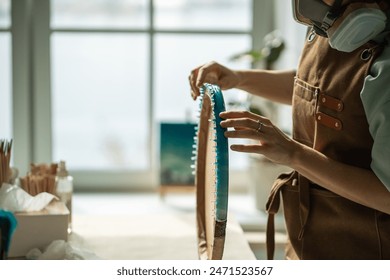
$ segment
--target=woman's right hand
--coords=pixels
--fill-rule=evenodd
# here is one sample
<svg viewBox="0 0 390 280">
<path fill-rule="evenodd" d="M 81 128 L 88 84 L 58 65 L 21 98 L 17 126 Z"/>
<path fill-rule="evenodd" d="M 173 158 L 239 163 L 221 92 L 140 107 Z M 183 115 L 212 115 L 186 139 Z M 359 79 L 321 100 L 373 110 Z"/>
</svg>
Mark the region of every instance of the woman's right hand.
<svg viewBox="0 0 390 280">
<path fill-rule="evenodd" d="M 204 83 L 208 83 L 217 85 L 223 90 L 230 89 L 235 87 L 239 84 L 240 78 L 238 73 L 213 61 L 203 65 L 192 70 L 189 77 L 189 81 L 191 88 L 191 95 L 194 100 L 200 95 L 199 89 L 201 88 Z"/>
</svg>

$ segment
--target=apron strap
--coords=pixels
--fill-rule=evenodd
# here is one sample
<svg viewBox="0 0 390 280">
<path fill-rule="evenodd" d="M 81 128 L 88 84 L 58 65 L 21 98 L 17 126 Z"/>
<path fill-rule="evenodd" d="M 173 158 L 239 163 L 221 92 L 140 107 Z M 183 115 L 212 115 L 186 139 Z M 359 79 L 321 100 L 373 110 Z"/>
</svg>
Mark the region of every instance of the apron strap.
<svg viewBox="0 0 390 280">
<path fill-rule="evenodd" d="M 278 211 L 280 206 L 280 197 L 281 197 L 280 193 L 282 188 L 288 181 L 292 180 L 292 178 L 296 177 L 297 172 L 295 171 L 288 173 L 284 173 L 279 176 L 274 183 L 271 189 L 271 192 L 266 205 L 266 209 L 268 213 L 268 218 L 267 222 L 266 235 L 267 259 L 271 261 L 274 257 L 275 247 L 275 215 Z"/>
<path fill-rule="evenodd" d="M 301 228 L 298 238 L 300 241 L 303 237 L 304 233 L 306 224 L 308 219 L 310 208 L 310 191 L 309 180 L 305 177 L 300 174 L 298 174 L 299 188 L 299 212 L 301 224 Z"/>
<path fill-rule="evenodd" d="M 274 218 L 275 218 L 273 213 L 269 213 L 267 222 L 266 237 L 267 258 L 267 260 L 272 260 L 274 259 L 275 245 L 275 227 Z"/>
</svg>

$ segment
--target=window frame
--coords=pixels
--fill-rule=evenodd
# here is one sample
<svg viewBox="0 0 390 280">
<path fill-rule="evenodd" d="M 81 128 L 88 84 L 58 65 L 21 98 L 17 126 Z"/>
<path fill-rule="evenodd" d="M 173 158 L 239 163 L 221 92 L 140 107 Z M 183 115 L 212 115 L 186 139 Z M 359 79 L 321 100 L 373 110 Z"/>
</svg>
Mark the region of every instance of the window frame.
<svg viewBox="0 0 390 280">
<path fill-rule="evenodd" d="M 154 27 L 154 11 L 153 0 L 149 0 L 149 27 L 144 29 L 125 29 L 68 28 L 64 29 L 60 28 L 50 29 L 50 0 L 33 1 L 29 0 L 11 1 L 12 71 L 13 111 L 14 163 L 19 169 L 21 176 L 27 172 L 31 162 L 48 163 L 52 161 L 51 87 L 50 68 L 50 42 L 51 34 L 55 32 L 73 32 L 126 33 L 147 33 L 149 37 L 149 80 L 154 81 L 154 34 L 223 34 L 227 35 L 244 34 L 252 36 L 252 48 L 258 48 L 263 44 L 262 39 L 274 26 L 272 14 L 273 8 L 273 1 L 260 1 L 252 0 L 253 22 L 252 29 L 248 31 L 226 30 L 165 29 L 161 30 Z M 96 191 L 131 190 L 150 191 L 155 190 L 158 185 L 158 147 L 157 142 L 158 136 L 155 128 L 154 109 L 153 82 L 149 82 L 148 92 L 148 109 L 149 153 L 150 169 L 143 171 L 95 171 L 69 170 L 75 178 L 75 190 Z M 238 189 L 247 188 L 245 181 L 246 172 L 231 170 L 231 185 Z"/>
</svg>

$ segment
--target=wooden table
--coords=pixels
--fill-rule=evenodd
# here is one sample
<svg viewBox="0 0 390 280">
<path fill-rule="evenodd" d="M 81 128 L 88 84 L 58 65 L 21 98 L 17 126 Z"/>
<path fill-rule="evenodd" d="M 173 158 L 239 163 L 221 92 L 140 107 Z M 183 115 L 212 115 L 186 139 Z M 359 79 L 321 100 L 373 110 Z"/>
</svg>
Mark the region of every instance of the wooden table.
<svg viewBox="0 0 390 280">
<path fill-rule="evenodd" d="M 114 215 L 77 215 L 73 216 L 73 232 L 70 236 L 69 241 L 93 252 L 100 258 L 110 260 L 185 260 L 198 259 L 195 213 L 168 213 L 154 214 L 150 213 Z M 255 257 L 249 246 L 242 229 L 231 214 L 228 220 L 226 235 L 225 247 L 223 259 L 228 260 L 254 260 Z"/>
</svg>

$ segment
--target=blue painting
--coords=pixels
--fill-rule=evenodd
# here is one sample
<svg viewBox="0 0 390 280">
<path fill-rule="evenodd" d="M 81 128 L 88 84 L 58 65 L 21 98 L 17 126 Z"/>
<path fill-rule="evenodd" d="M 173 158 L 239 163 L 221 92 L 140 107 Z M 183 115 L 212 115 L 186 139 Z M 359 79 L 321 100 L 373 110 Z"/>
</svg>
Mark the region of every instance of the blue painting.
<svg viewBox="0 0 390 280">
<path fill-rule="evenodd" d="M 194 143 L 195 129 L 196 124 L 190 123 L 160 123 L 160 185 L 165 186 L 194 186 L 194 176 L 192 173 L 193 169 L 190 167 L 193 163 L 192 156 L 193 147 Z"/>
</svg>

